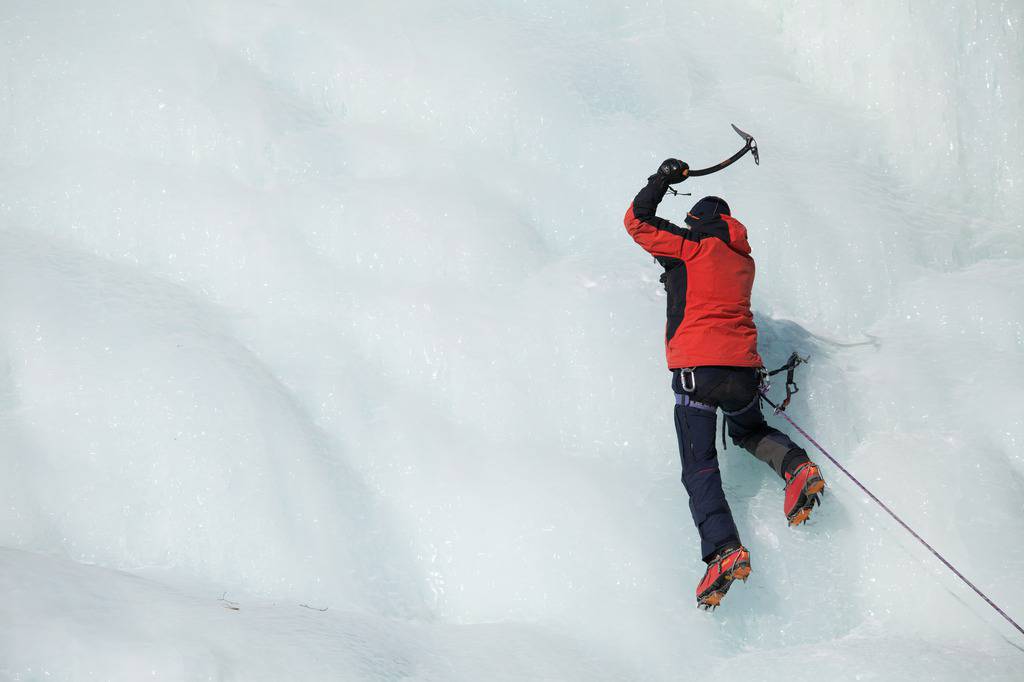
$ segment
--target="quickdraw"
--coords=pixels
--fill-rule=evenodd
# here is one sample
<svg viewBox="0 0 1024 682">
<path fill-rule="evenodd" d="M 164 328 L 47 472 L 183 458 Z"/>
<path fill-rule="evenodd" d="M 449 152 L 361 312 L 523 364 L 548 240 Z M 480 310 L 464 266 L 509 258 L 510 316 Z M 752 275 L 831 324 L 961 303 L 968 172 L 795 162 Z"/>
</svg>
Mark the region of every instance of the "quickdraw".
<svg viewBox="0 0 1024 682">
<path fill-rule="evenodd" d="M 777 406 L 769 400 L 769 402 L 775 409 L 775 414 L 777 415 L 785 410 L 788 406 L 793 395 L 799 392 L 799 388 L 795 381 L 795 371 L 798 366 L 808 361 L 808 357 L 803 357 L 794 351 L 784 365 L 772 371 L 761 370 L 762 377 L 760 393 L 767 398 L 767 394 L 770 387 L 770 378 L 786 370 L 786 398 Z"/>
</svg>

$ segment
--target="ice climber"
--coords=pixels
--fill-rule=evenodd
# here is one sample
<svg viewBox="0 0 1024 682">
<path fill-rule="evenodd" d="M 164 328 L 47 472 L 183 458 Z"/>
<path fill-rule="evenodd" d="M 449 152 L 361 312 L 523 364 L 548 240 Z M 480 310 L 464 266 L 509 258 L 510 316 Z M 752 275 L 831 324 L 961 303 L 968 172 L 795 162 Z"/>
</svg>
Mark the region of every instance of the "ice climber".
<svg viewBox="0 0 1024 682">
<path fill-rule="evenodd" d="M 742 544 L 722 487 L 715 443 L 718 408 L 722 409 L 732 441 L 771 467 L 785 481 L 784 512 L 790 526 L 805 522 L 825 485 L 817 466 L 789 437 L 767 424 L 761 411 L 759 395 L 763 365 L 757 349 L 757 333 L 750 306 L 755 269 L 745 227 L 731 215 L 727 202 L 711 195 L 698 201 L 687 214 L 683 228 L 655 214 L 669 186 L 686 180 L 690 168 L 681 160 L 667 159 L 639 192 L 623 219 L 629 235 L 666 269 L 661 278 L 667 292 L 666 352 L 675 396 L 674 419 L 682 465 L 682 481 L 688 494 L 691 513 L 701 540 L 701 553 L 708 567 L 696 590 L 698 606 L 717 607 L 735 579 L 746 579 L 751 572 L 749 552 Z"/>
</svg>

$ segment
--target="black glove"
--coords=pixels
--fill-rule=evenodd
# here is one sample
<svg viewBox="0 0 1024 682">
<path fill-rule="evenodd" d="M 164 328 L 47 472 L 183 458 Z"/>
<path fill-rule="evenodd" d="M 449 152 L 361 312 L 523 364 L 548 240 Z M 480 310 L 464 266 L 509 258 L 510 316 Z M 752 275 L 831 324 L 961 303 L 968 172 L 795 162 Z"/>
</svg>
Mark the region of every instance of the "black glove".
<svg viewBox="0 0 1024 682">
<path fill-rule="evenodd" d="M 688 164 L 677 159 L 669 158 L 664 161 L 660 166 L 656 175 L 661 176 L 669 185 L 679 183 L 687 179 L 689 168 Z"/>
</svg>

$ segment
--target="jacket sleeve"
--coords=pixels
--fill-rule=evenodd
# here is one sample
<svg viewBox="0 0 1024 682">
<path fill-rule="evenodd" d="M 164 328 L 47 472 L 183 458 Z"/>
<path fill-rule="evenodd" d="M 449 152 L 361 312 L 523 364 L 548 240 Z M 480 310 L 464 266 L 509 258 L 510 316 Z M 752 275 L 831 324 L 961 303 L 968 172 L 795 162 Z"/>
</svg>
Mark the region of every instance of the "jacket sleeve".
<svg viewBox="0 0 1024 682">
<path fill-rule="evenodd" d="M 688 254 L 694 243 L 688 240 L 689 230 L 674 224 L 667 220 L 656 216 L 656 210 L 668 189 L 668 184 L 659 175 L 654 175 L 649 178 L 648 183 L 636 196 L 625 215 L 624 222 L 627 231 L 634 240 L 649 253 L 654 256 L 684 259 L 684 254 Z"/>
</svg>

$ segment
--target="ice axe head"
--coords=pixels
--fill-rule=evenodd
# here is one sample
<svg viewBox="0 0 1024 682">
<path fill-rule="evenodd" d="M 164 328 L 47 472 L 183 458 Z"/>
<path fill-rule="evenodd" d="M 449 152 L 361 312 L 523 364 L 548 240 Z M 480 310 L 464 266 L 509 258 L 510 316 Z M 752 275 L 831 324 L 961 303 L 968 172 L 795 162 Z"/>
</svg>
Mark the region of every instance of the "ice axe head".
<svg viewBox="0 0 1024 682">
<path fill-rule="evenodd" d="M 747 147 L 749 148 L 755 161 L 755 165 L 759 165 L 759 155 L 756 141 L 750 134 L 738 128 L 735 124 L 731 124 L 731 125 L 735 132 L 743 138 L 746 142 Z"/>
</svg>

